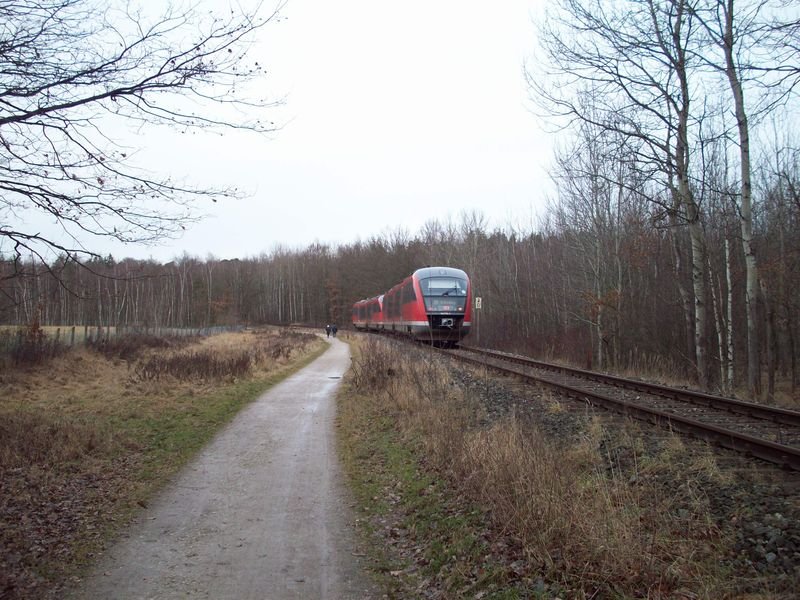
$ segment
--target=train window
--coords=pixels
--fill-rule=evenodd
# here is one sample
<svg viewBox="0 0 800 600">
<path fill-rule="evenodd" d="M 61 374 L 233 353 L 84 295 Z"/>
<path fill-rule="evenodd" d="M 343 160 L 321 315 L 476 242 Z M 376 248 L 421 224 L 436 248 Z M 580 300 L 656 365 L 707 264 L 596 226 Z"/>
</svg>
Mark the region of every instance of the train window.
<svg viewBox="0 0 800 600">
<path fill-rule="evenodd" d="M 425 296 L 465 296 L 467 292 L 467 280 L 454 277 L 439 277 L 437 278 L 430 278 L 421 280 L 421 288 Z"/>
<path fill-rule="evenodd" d="M 395 302 L 395 293 L 389 293 L 386 302 L 386 306 L 387 314 L 390 318 L 396 316 L 395 307 L 396 303 Z"/>
<path fill-rule="evenodd" d="M 403 304 L 416 301 L 416 296 L 413 285 L 413 281 L 409 281 L 408 283 L 404 285 L 403 290 Z"/>
</svg>

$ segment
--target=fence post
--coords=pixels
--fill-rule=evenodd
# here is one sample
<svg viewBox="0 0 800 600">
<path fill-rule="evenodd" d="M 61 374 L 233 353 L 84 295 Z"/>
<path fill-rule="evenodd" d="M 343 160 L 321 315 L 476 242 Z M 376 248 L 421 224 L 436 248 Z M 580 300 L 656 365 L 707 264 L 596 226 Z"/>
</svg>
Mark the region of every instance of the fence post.
<svg viewBox="0 0 800 600">
<path fill-rule="evenodd" d="M 70 344 L 71 348 L 74 344 L 75 336 L 75 326 L 72 326 L 71 329 L 70 340 Z"/>
<path fill-rule="evenodd" d="M 85 325 L 84 328 L 84 344 L 86 344 L 88 340 L 89 334 L 89 332 L 88 325 Z"/>
</svg>

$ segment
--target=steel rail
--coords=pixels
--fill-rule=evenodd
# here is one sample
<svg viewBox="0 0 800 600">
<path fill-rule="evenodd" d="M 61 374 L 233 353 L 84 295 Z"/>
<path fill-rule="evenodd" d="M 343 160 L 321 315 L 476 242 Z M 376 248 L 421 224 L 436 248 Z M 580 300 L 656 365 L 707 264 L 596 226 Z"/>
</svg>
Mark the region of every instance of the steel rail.
<svg viewBox="0 0 800 600">
<path fill-rule="evenodd" d="M 702 439 L 728 449 L 747 454 L 789 469 L 800 471 L 800 449 L 757 438 L 752 436 L 659 410 L 634 404 L 625 400 L 617 399 L 602 394 L 581 389 L 555 381 L 468 357 L 448 351 L 442 351 L 447 355 L 463 361 L 539 382 L 558 390 L 571 398 L 592 404 L 596 404 L 631 417 Z M 503 355 L 503 359 L 513 360 Z"/>
<path fill-rule="evenodd" d="M 709 394 L 702 392 L 671 387 L 663 385 L 632 380 L 616 376 L 548 363 L 525 357 L 511 355 L 491 350 L 463 346 L 459 349 L 538 368 L 574 375 L 587 379 L 638 391 L 678 400 L 702 404 L 709 407 L 787 425 L 800 426 L 800 412 L 776 407 L 772 407 L 727 397 Z"/>
</svg>

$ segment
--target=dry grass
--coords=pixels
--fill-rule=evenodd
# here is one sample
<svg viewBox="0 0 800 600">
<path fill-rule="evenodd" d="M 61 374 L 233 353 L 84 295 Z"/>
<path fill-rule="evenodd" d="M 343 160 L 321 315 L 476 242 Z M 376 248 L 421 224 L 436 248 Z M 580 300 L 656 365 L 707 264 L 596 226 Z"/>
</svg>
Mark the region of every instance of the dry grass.
<svg viewBox="0 0 800 600">
<path fill-rule="evenodd" d="M 541 576 L 568 597 L 705 597 L 725 593 L 725 584 L 716 564 L 718 546 L 723 542 L 709 520 L 701 484 L 688 481 L 665 488 L 661 479 L 674 477 L 668 454 L 640 464 L 635 437 L 626 444 L 627 460 L 633 462 L 635 476 L 608 468 L 607 434 L 599 420 L 591 421 L 579 444 L 565 445 L 546 437 L 530 424 L 512 416 L 486 425 L 482 407 L 464 396 L 449 378 L 448 369 L 433 356 L 428 360 L 410 360 L 383 343 L 369 340 L 354 362 L 352 384 L 362 394 L 375 400 L 407 443 L 418 447 L 426 468 L 445 477 L 451 486 L 487 512 L 496 531 L 520 540 L 526 564 L 517 575 L 528 582 Z M 709 464 L 698 464 L 704 482 L 712 468 Z M 556 413 L 562 409 L 552 400 L 545 409 Z"/>
<path fill-rule="evenodd" d="M 0 371 L 0 598 L 49 597 L 99 549 L 106 538 L 175 471 L 245 404 L 269 385 L 320 351 L 325 344 L 314 336 L 300 336 L 277 330 L 231 333 L 195 341 L 186 347 L 155 348 L 145 344 L 129 361 L 81 346 L 40 366 Z M 147 361 L 169 361 L 178 356 L 194 356 L 199 352 L 211 357 L 217 365 L 230 364 L 229 357 L 248 356 L 248 368 L 234 373 L 197 373 L 192 377 L 167 373 L 156 381 L 137 378 L 137 365 Z"/>
<path fill-rule="evenodd" d="M 787 379 L 781 379 L 776 382 L 776 386 L 774 402 L 775 406 L 777 406 L 793 410 L 800 410 L 800 387 L 792 389 L 791 382 Z"/>
</svg>

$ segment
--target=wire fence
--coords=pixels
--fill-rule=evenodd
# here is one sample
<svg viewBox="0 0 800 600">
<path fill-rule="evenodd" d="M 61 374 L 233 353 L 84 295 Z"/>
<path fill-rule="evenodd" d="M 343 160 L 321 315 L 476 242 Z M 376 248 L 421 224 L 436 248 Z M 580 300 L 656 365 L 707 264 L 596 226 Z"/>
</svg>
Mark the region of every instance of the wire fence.
<svg viewBox="0 0 800 600">
<path fill-rule="evenodd" d="M 157 337 L 187 337 L 200 336 L 205 337 L 227 332 L 235 332 L 243 330 L 245 326 L 223 326 L 192 328 L 158 327 L 135 326 L 77 327 L 56 328 L 52 334 L 57 342 L 61 342 L 70 345 L 85 343 L 93 343 L 118 337 L 133 335 L 147 335 Z"/>
</svg>

